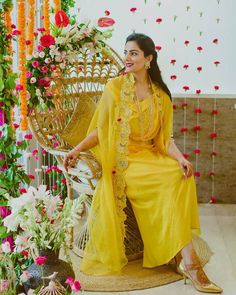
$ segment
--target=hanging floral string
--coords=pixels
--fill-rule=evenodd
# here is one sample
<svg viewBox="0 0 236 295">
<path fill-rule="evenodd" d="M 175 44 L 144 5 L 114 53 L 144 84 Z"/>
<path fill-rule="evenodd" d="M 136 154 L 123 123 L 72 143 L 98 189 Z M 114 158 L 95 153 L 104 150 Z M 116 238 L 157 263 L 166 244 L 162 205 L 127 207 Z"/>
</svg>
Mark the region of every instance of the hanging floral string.
<svg viewBox="0 0 236 295">
<path fill-rule="evenodd" d="M 20 77 L 19 79 L 20 83 L 16 86 L 16 90 L 19 91 L 20 105 L 21 123 L 20 128 L 21 126 L 21 130 L 25 131 L 28 129 L 27 116 L 28 111 L 27 104 L 27 94 L 26 87 L 27 83 L 26 74 L 26 66 L 25 68 L 26 60 L 26 48 L 25 27 L 26 22 L 25 11 L 25 1 L 23 0 L 19 0 L 18 3 L 18 26 L 19 32 L 20 32 L 18 41 L 19 51 L 19 65 Z"/>
<path fill-rule="evenodd" d="M 10 59 L 12 59 L 12 44 L 11 40 L 12 36 L 12 25 L 11 14 L 12 8 L 11 8 L 5 12 L 4 17 L 5 25 L 7 29 L 9 42 L 8 43 L 8 54 Z"/>
<path fill-rule="evenodd" d="M 61 3 L 60 2 L 62 1 L 58 0 L 53 0 L 54 2 L 54 13 L 57 13 L 61 8 Z"/>
<path fill-rule="evenodd" d="M 212 167 L 210 172 L 209 175 L 211 178 L 212 187 L 211 188 L 211 194 L 210 203 L 214 203 L 216 202 L 215 189 L 215 158 L 217 154 L 216 151 L 216 140 L 217 136 L 216 129 L 216 117 L 219 113 L 218 109 L 217 108 L 217 103 L 216 94 L 214 97 L 213 109 L 211 113 L 211 114 L 213 118 L 213 131 L 210 135 L 210 137 L 212 140 L 212 151 L 211 155 L 212 159 Z M 219 86 L 215 85 L 217 86 L 213 86 L 216 92 L 219 88 Z"/>
<path fill-rule="evenodd" d="M 193 128 L 193 129 L 196 133 L 196 145 L 194 150 L 195 158 L 195 171 L 194 176 L 197 177 L 195 178 L 200 177 L 200 172 L 198 168 L 199 156 L 199 155 L 201 152 L 200 148 L 199 147 L 199 131 L 201 130 L 200 121 L 200 116 L 199 116 L 202 112 L 201 108 L 200 107 L 200 101 L 199 96 L 197 98 L 197 106 L 194 111 L 196 114 L 196 124 Z M 197 89 L 196 92 L 197 95 L 199 95 L 200 95 L 201 91 L 200 89 Z"/>
<path fill-rule="evenodd" d="M 50 10 L 49 4 L 49 0 L 44 0 L 43 3 L 43 14 L 44 18 L 43 19 L 45 31 L 45 34 L 50 34 L 50 17 L 49 8 Z"/>
<path fill-rule="evenodd" d="M 184 101 L 181 105 L 183 109 L 183 126 L 180 131 L 183 133 L 183 156 L 186 158 L 188 158 L 189 154 L 186 153 L 186 133 L 188 130 L 187 126 L 186 125 L 187 109 L 188 104 L 187 101 L 187 97 L 186 92 L 190 89 L 189 86 L 183 86 L 184 91 L 185 89 L 185 94 Z"/>
<path fill-rule="evenodd" d="M 35 16 L 35 0 L 28 0 L 29 9 L 28 18 L 28 29 L 27 36 L 26 45 L 28 45 L 27 50 L 28 54 L 31 55 L 32 55 L 34 44 L 34 34 Z"/>
</svg>

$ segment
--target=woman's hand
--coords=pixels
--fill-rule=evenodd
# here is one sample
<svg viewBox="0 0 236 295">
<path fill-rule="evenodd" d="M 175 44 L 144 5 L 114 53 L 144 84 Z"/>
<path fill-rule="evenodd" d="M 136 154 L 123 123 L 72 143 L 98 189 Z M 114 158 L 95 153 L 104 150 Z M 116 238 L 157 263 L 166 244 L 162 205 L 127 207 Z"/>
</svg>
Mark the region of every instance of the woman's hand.
<svg viewBox="0 0 236 295">
<path fill-rule="evenodd" d="M 68 168 L 73 168 L 75 165 L 77 159 L 80 153 L 80 151 L 75 149 L 72 150 L 66 155 L 64 159 L 63 164 L 66 170 L 67 172 L 68 170 Z"/>
<path fill-rule="evenodd" d="M 180 166 L 183 172 L 183 175 L 184 179 L 188 179 L 187 178 L 192 176 L 194 171 L 193 170 L 192 164 L 187 160 L 184 158 L 180 158 L 182 159 L 178 160 Z"/>
</svg>

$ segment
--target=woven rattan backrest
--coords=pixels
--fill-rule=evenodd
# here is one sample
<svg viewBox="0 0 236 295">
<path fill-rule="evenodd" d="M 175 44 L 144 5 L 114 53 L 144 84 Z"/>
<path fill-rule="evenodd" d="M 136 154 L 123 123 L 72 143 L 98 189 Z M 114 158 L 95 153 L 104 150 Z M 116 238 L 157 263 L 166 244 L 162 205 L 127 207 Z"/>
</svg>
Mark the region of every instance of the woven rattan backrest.
<svg viewBox="0 0 236 295">
<path fill-rule="evenodd" d="M 111 78 L 117 76 L 119 72 L 123 67 L 123 62 L 116 52 L 110 48 L 110 55 L 105 50 L 98 56 L 92 56 L 89 50 L 83 54 L 78 52 L 78 58 L 70 68 L 62 75 L 54 79 L 52 83 L 51 89 L 53 93 L 53 102 L 55 106 L 46 112 L 43 112 L 36 108 L 31 112 L 29 119 L 30 128 L 41 146 L 46 149 L 55 148 L 55 142 L 57 142 L 57 148 L 69 148 L 68 143 L 64 141 L 61 135 L 70 122 L 75 110 L 81 107 L 81 109 L 90 108 L 89 112 L 95 112 L 94 104 L 96 105 L 100 98 L 106 82 Z M 81 131 L 85 135 L 89 124 L 89 122 L 87 122 Z M 83 106 L 83 102 L 86 102 L 86 106 Z M 77 120 L 81 120 L 79 116 Z"/>
</svg>

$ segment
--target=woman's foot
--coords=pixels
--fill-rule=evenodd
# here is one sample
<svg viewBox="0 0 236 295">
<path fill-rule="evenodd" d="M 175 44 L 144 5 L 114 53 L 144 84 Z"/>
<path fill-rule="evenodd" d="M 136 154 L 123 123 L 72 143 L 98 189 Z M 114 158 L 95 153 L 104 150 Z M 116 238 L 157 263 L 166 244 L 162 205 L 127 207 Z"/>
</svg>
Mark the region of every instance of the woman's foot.
<svg viewBox="0 0 236 295">
<path fill-rule="evenodd" d="M 184 283 L 186 284 L 186 280 L 187 278 L 191 280 L 194 286 L 198 291 L 208 293 L 222 293 L 223 291 L 221 288 L 209 280 L 207 276 L 202 268 L 200 264 L 192 264 L 184 265 L 183 261 L 182 260 L 179 266 L 179 267 L 183 274 L 184 279 Z"/>
</svg>

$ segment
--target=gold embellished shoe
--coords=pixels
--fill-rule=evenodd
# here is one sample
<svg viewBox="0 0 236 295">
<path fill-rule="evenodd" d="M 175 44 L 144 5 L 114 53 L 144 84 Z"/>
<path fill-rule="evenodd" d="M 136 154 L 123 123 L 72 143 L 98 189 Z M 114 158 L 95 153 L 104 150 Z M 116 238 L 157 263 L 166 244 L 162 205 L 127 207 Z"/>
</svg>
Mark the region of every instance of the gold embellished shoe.
<svg viewBox="0 0 236 295">
<path fill-rule="evenodd" d="M 194 264 L 192 264 L 184 265 L 183 260 L 182 260 L 179 266 L 179 268 L 182 272 L 184 280 L 185 285 L 186 283 L 187 278 L 191 280 L 195 289 L 201 292 L 210 293 L 221 293 L 223 292 L 222 288 L 221 288 L 209 280 L 205 273 L 200 265 Z M 193 273 L 194 272 L 195 272 L 196 278 L 194 278 Z M 192 276 L 191 274 L 192 271 Z"/>
</svg>

